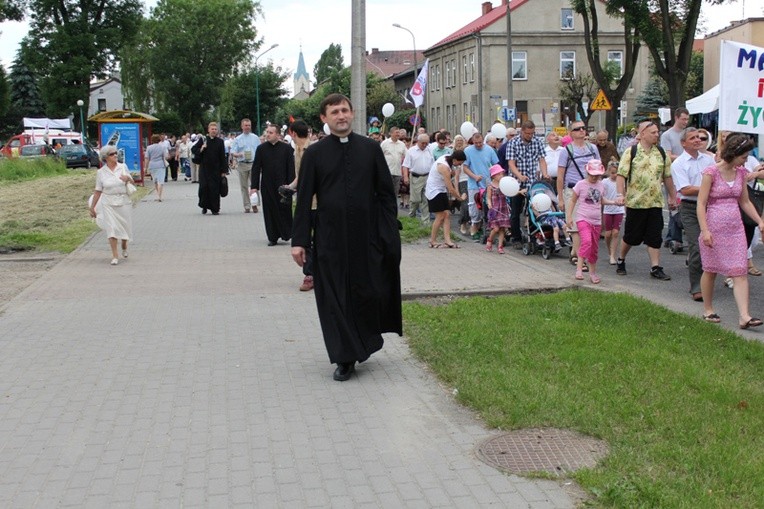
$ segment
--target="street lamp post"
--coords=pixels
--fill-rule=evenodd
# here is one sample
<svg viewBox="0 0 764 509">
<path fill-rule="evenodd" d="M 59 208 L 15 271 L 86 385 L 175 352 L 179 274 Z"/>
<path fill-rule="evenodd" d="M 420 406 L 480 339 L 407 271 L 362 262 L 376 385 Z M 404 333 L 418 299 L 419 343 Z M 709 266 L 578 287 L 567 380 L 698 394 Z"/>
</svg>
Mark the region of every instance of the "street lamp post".
<svg viewBox="0 0 764 509">
<path fill-rule="evenodd" d="M 412 31 L 405 27 L 397 23 L 393 23 L 394 27 L 407 31 L 411 35 L 413 44 L 414 56 L 413 83 L 416 83 L 417 77 L 417 66 L 418 68 L 415 37 Z M 414 125 L 412 133 L 412 139 L 414 139 L 416 129 L 416 125 Z"/>
<path fill-rule="evenodd" d="M 81 130 L 81 134 L 83 143 L 85 142 L 87 138 L 83 112 L 84 101 L 80 99 L 75 103 L 79 106 L 80 112 L 80 116 L 81 124 L 80 126 Z"/>
<path fill-rule="evenodd" d="M 271 46 L 256 56 L 254 60 L 255 64 L 256 82 L 256 110 L 257 120 L 256 128 L 258 136 L 261 135 L 260 112 L 260 106 L 259 83 L 259 76 L 258 59 L 266 53 L 271 50 L 277 47 L 279 45 L 276 43 Z"/>
</svg>

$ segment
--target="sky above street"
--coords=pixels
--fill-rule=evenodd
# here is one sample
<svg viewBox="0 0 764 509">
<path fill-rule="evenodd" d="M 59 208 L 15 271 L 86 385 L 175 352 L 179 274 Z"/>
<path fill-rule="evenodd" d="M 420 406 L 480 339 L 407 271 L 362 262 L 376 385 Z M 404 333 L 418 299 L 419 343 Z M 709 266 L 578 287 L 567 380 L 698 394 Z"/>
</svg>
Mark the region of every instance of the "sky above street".
<svg viewBox="0 0 764 509">
<path fill-rule="evenodd" d="M 351 24 L 351 0 L 341 0 L 330 3 L 307 0 L 286 1 L 282 0 L 260 0 L 264 16 L 257 23 L 258 33 L 263 41 L 261 51 L 275 44 L 279 45 L 261 58 L 260 63 L 270 60 L 293 73 L 296 69 L 301 47 L 308 72 L 313 80 L 313 68 L 323 51 L 332 43 L 341 43 L 346 64 L 350 62 Z M 437 3 L 394 0 L 366 0 L 366 47 L 369 53 L 373 47 L 382 50 L 411 50 L 416 43 L 416 49 L 421 50 L 428 48 L 446 36 L 480 16 L 482 0 L 441 0 Z M 764 17 L 764 0 L 732 0 L 721 6 L 703 5 L 700 35 L 727 27 L 730 22 L 748 17 Z M 0 24 L 0 62 L 8 68 L 14 58 L 20 41 L 28 33 L 28 24 L 24 22 L 8 22 Z M 407 31 L 393 27 L 393 23 L 398 23 L 413 32 L 415 41 Z M 156 0 L 145 0 L 146 11 L 157 4 Z M 493 5 L 499 5 L 501 0 L 493 0 Z"/>
</svg>

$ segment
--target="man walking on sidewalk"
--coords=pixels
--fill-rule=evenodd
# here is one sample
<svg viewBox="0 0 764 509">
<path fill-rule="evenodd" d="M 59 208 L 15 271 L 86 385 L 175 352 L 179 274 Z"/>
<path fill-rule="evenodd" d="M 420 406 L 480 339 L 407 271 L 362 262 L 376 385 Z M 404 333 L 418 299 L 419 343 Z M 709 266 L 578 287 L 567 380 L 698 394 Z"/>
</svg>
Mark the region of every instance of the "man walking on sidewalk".
<svg viewBox="0 0 764 509">
<path fill-rule="evenodd" d="M 236 158 L 239 177 L 241 194 L 245 213 L 254 212 L 258 212 L 257 206 L 251 204 L 249 188 L 251 177 L 251 171 L 254 158 L 255 152 L 260 143 L 259 137 L 251 132 L 251 120 L 245 117 L 241 122 L 242 133 L 236 137 L 232 144 L 231 151 L 231 155 Z"/>
<path fill-rule="evenodd" d="M 320 119 L 329 126 L 331 134 L 306 149 L 300 168 L 291 256 L 301 268 L 307 261 L 306 249 L 311 245 L 310 209 L 313 196 L 317 199 L 316 220 L 313 235 L 314 292 L 324 340 L 331 363 L 338 364 L 333 376 L 336 381 L 347 381 L 355 369 L 355 363 L 364 361 L 383 346 L 382 332 L 402 333 L 400 266 L 401 248 L 397 216 L 397 204 L 389 169 L 379 144 L 370 139 L 352 132 L 353 109 L 350 100 L 342 94 L 330 94 L 320 104 Z"/>
<path fill-rule="evenodd" d="M 639 124 L 638 130 L 639 142 L 623 153 L 619 165 L 617 181 L 618 196 L 615 201 L 617 205 L 626 205 L 626 216 L 620 256 L 617 260 L 617 275 L 627 275 L 625 259 L 632 246 L 646 243 L 651 265 L 650 276 L 660 280 L 670 280 L 670 276 L 666 275 L 660 265 L 661 234 L 663 227 L 663 203 L 662 185 L 667 186 L 669 207 L 672 211 L 676 206 L 676 195 L 671 174 L 671 160 L 663 149 L 658 146 L 659 132 L 658 126 L 650 121 L 644 121 Z"/>
</svg>

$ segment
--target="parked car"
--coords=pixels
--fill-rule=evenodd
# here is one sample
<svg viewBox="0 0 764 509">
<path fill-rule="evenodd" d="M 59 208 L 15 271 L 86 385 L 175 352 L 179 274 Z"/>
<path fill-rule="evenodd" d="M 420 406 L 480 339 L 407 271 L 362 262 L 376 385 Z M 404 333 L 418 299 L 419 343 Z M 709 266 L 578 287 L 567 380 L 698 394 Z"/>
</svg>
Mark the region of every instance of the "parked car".
<svg viewBox="0 0 764 509">
<path fill-rule="evenodd" d="M 58 157 L 56 153 L 50 145 L 39 144 L 41 145 L 25 145 L 20 148 L 19 153 L 19 157 L 24 159 L 45 158 L 56 158 Z"/>
<path fill-rule="evenodd" d="M 58 155 L 66 164 L 66 168 L 76 168 L 80 167 L 89 168 L 98 168 L 100 165 L 100 159 L 98 154 L 93 148 L 86 144 L 72 144 L 65 145 L 58 149 Z"/>
</svg>

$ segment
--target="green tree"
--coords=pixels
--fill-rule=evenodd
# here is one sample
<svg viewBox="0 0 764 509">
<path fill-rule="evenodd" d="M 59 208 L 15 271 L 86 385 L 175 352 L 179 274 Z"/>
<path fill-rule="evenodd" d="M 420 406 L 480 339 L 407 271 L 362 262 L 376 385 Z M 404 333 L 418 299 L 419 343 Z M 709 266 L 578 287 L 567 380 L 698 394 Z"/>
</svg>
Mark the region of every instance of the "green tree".
<svg viewBox="0 0 764 509">
<path fill-rule="evenodd" d="M 704 57 L 702 52 L 694 51 L 691 56 L 686 85 L 686 99 L 696 97 L 700 95 L 704 92 L 703 86 L 704 72 Z"/>
<path fill-rule="evenodd" d="M 16 0 L 0 0 L 0 22 L 9 21 L 21 21 L 24 17 L 24 2 Z"/>
<path fill-rule="evenodd" d="M 204 2 L 193 0 L 160 0 L 145 23 L 145 27 L 136 43 L 124 53 L 123 84 L 129 91 L 129 95 L 151 110 L 175 111 L 188 127 L 196 129 L 201 126 L 206 111 L 220 105 L 222 87 L 240 65 L 246 65 L 259 44 L 256 40 L 255 19 L 261 13 L 259 3 L 254 0 L 208 0 Z"/>
<path fill-rule="evenodd" d="M 600 51 L 598 15 L 596 7 L 600 0 L 571 0 L 572 6 L 576 12 L 582 16 L 584 25 L 584 35 L 587 57 L 592 75 L 594 79 L 613 107 L 606 113 L 606 129 L 612 133 L 617 131 L 619 110 L 614 106 L 620 104 L 630 85 L 635 71 L 640 47 L 639 28 L 629 16 L 623 16 L 624 44 L 623 74 L 614 82 L 611 65 L 604 63 Z M 622 10 L 614 5 L 621 0 L 608 0 L 606 4 L 606 12 L 612 16 L 622 16 Z M 611 88 L 614 83 L 616 88 Z"/>
<path fill-rule="evenodd" d="M 259 96 L 261 123 L 268 119 L 280 124 L 289 123 L 282 118 L 277 120 L 275 115 L 281 106 L 286 102 L 287 91 L 285 84 L 291 75 L 279 66 L 274 66 L 270 60 L 266 65 L 258 65 L 257 71 L 253 69 L 248 69 L 226 81 L 221 93 L 220 112 L 224 125 L 233 126 L 231 129 L 239 127 L 241 118 L 251 118 L 253 125 L 253 130 L 260 135 L 261 127 L 255 126 L 257 114 L 256 79 L 259 80 Z"/>
<path fill-rule="evenodd" d="M 586 110 L 583 108 L 584 98 L 593 99 L 597 92 L 597 86 L 594 80 L 590 74 L 576 73 L 578 74 L 568 76 L 567 79 L 561 81 L 559 88 L 560 100 L 569 106 L 576 105 L 576 111 L 580 112 L 583 121 L 588 125 L 590 119 L 594 112 L 592 109 Z"/>
<path fill-rule="evenodd" d="M 332 43 L 321 55 L 318 61 L 315 65 L 313 71 L 315 79 L 315 88 L 318 88 L 325 80 L 336 79 L 337 75 L 344 69 L 344 63 L 341 45 Z"/>
<path fill-rule="evenodd" d="M 657 118 L 659 109 L 667 106 L 669 101 L 668 90 L 665 82 L 657 75 L 653 75 L 650 79 L 641 93 L 636 100 L 636 108 L 633 117 L 636 122 L 648 117 L 651 118 Z"/>
<path fill-rule="evenodd" d="M 7 114 L 10 103 L 10 84 L 7 77 L 4 67 L 0 64 L 0 117 L 4 116 Z"/>
<path fill-rule="evenodd" d="M 669 105 L 672 110 L 685 104 L 687 96 L 687 82 L 690 72 L 692 56 L 692 49 L 703 0 L 606 0 L 609 12 L 621 12 L 626 24 L 636 27 L 636 33 L 644 42 L 651 55 L 656 72 L 667 84 L 669 95 Z M 720 4 L 730 0 L 707 0 L 712 4 Z"/>
<path fill-rule="evenodd" d="M 28 63 L 41 79 L 41 89 L 49 116 L 64 116 L 75 111 L 77 100 L 84 100 L 87 106 L 91 78 L 96 77 L 102 78 L 115 67 L 116 56 L 124 44 L 132 39 L 141 20 L 142 2 L 138 0 L 116 0 L 95 2 L 91 0 L 29 0 L 29 8 L 34 14 L 31 19 L 30 31 L 23 43 L 30 50 L 24 55 Z"/>
<path fill-rule="evenodd" d="M 397 110 L 403 106 L 403 100 L 395 91 L 393 85 L 385 81 L 377 75 L 370 72 L 367 76 L 367 92 L 366 96 L 367 108 L 367 112 L 369 116 L 376 116 L 382 119 L 382 106 L 387 103 L 392 103 Z"/>
<path fill-rule="evenodd" d="M 37 83 L 37 79 L 34 73 L 25 62 L 25 51 L 23 46 L 18 52 L 12 64 L 9 77 L 11 88 L 10 97 L 12 108 L 19 117 L 40 117 L 45 115 L 45 108 Z"/>
</svg>

